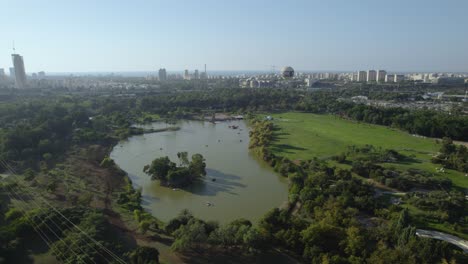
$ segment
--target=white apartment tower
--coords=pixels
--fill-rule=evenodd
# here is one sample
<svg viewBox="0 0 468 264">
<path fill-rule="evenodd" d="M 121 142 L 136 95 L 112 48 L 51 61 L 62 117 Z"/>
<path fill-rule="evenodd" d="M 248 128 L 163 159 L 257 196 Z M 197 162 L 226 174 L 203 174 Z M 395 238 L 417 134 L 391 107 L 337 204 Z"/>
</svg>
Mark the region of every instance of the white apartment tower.
<svg viewBox="0 0 468 264">
<path fill-rule="evenodd" d="M 382 83 L 380 82 L 385 82 L 385 78 L 387 73 L 385 70 L 378 70 L 377 73 L 377 82 Z"/>
<path fill-rule="evenodd" d="M 26 76 L 24 63 L 23 58 L 21 55 L 17 54 L 12 54 L 12 58 L 14 69 L 14 75 L 15 79 L 16 87 L 22 89 L 22 88 L 26 88 Z"/>
<path fill-rule="evenodd" d="M 165 68 L 160 68 L 158 74 L 160 82 L 161 81 L 166 81 L 167 79 L 167 73 Z"/>
<path fill-rule="evenodd" d="M 367 82 L 375 82 L 377 79 L 377 74 L 375 70 L 368 70 L 367 75 Z"/>
<path fill-rule="evenodd" d="M 357 75 L 357 81 L 360 82 L 366 82 L 367 80 L 367 72 L 365 71 L 359 71 Z"/>
</svg>

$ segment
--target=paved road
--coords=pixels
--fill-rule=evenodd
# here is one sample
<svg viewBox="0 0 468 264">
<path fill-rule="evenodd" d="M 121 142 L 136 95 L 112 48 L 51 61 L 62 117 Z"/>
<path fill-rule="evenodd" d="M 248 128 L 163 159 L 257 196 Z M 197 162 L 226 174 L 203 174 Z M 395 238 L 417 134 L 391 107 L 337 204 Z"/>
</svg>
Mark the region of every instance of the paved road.
<svg viewBox="0 0 468 264">
<path fill-rule="evenodd" d="M 455 236 L 440 232 L 427 230 L 417 229 L 416 231 L 416 235 L 420 237 L 431 238 L 445 241 L 454 245 L 460 248 L 466 253 L 468 253 L 468 241 L 465 240 Z"/>
</svg>

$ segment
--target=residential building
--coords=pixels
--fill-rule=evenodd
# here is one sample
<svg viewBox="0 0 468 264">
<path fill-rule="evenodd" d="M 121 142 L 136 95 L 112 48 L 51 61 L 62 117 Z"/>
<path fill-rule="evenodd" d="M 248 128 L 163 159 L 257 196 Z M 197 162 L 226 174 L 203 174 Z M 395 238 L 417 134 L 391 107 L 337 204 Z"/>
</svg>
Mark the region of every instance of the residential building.
<svg viewBox="0 0 468 264">
<path fill-rule="evenodd" d="M 21 55 L 17 54 L 12 54 L 12 59 L 14 68 L 14 72 L 16 87 L 21 89 L 26 87 L 26 76 L 24 63 L 23 58 Z"/>
<path fill-rule="evenodd" d="M 161 81 L 166 81 L 167 79 L 167 73 L 165 68 L 160 68 L 158 74 L 160 82 Z"/>
<path fill-rule="evenodd" d="M 367 72 L 365 71 L 359 71 L 357 75 L 357 81 L 360 82 L 366 82 L 367 80 Z"/>
<path fill-rule="evenodd" d="M 382 83 L 380 82 L 385 82 L 385 77 L 387 73 L 385 70 L 378 70 L 377 73 L 377 82 Z"/>
<path fill-rule="evenodd" d="M 10 67 L 9 70 L 9 74 L 10 78 L 14 79 L 15 77 L 15 72 L 14 67 Z"/>
<path fill-rule="evenodd" d="M 368 70 L 367 75 L 367 82 L 376 82 L 377 78 L 377 74 L 375 70 Z"/>
<path fill-rule="evenodd" d="M 385 82 L 390 83 L 395 81 L 395 75 L 393 74 L 387 74 L 385 78 Z"/>
<path fill-rule="evenodd" d="M 394 78 L 394 81 L 397 82 L 402 82 L 404 79 L 404 75 L 400 75 L 396 74 Z"/>
</svg>

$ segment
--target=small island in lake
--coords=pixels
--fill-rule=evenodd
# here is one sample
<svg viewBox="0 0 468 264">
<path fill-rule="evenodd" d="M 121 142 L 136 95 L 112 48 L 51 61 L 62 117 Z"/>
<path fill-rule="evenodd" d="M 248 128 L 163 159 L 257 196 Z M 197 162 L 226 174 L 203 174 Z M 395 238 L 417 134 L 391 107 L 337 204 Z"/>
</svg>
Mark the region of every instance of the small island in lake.
<svg viewBox="0 0 468 264">
<path fill-rule="evenodd" d="M 171 187 L 181 187 L 189 185 L 199 178 L 206 175 L 206 165 L 204 157 L 200 154 L 195 154 L 191 156 L 191 161 L 189 161 L 187 152 L 178 152 L 177 155 L 179 159 L 179 166 L 170 160 L 168 156 L 157 158 L 153 160 L 151 164 L 146 165 L 143 170 L 146 174 L 150 175 L 152 180 L 160 180 L 161 185 Z"/>
</svg>

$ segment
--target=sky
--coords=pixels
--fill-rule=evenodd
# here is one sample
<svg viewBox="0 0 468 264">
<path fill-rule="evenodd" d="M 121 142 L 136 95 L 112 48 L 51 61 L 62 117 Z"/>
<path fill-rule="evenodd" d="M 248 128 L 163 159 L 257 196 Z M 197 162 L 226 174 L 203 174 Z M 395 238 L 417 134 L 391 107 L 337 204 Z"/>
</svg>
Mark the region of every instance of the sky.
<svg viewBox="0 0 468 264">
<path fill-rule="evenodd" d="M 87 0 L 29 0 L 0 0 L 0 68 L 11 68 L 11 55 L 14 41 L 17 53 L 23 55 L 27 72 L 44 71 L 48 72 L 151 71 L 164 67 L 169 70 L 200 69 L 207 63 L 208 70 L 271 70 L 273 65 L 278 69 L 288 64 L 297 70 L 312 71 L 350 71 L 372 69 L 385 69 L 396 72 L 411 71 L 468 72 L 468 0 L 447 0 L 443 1 L 427 0 L 371 0 L 282 0 L 179 0 L 153 1 Z"/>
</svg>

